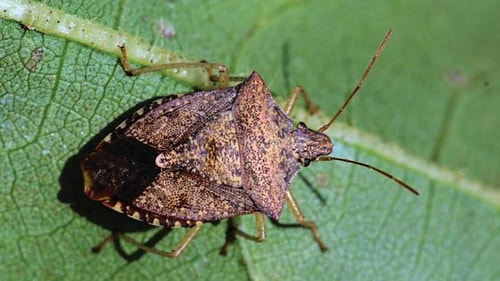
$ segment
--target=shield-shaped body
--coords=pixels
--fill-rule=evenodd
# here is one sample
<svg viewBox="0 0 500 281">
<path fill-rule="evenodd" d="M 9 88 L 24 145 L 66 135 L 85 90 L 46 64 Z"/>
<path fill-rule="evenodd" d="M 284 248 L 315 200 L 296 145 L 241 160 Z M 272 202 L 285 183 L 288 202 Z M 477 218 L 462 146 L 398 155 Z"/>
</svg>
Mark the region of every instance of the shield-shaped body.
<svg viewBox="0 0 500 281">
<path fill-rule="evenodd" d="M 198 222 L 215 221 L 245 214 L 261 212 L 274 219 L 278 219 L 283 209 L 285 194 L 299 168 L 299 162 L 295 159 L 292 121 L 275 102 L 261 77 L 255 71 L 241 84 L 221 90 L 196 92 L 178 97 L 172 96 L 156 101 L 137 112 L 119 126 L 98 145 L 95 151 L 87 156 L 82 164 L 85 182 L 85 194 L 94 200 L 102 201 L 107 206 L 135 218 L 155 225 L 178 226 L 191 226 Z"/>
</svg>

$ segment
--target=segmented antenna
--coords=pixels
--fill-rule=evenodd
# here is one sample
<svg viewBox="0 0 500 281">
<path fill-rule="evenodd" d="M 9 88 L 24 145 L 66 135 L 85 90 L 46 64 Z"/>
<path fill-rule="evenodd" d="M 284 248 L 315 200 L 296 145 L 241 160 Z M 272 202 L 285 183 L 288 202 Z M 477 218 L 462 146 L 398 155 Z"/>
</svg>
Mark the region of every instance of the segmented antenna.
<svg viewBox="0 0 500 281">
<path fill-rule="evenodd" d="M 385 47 L 392 34 L 392 30 L 389 30 L 371 59 L 371 60 L 362 76 L 360 80 L 344 103 L 341 107 L 331 119 L 330 121 L 321 127 L 318 131 L 322 132 L 326 131 L 343 112 L 352 99 L 357 93 L 360 89 L 366 80 L 376 61 L 381 54 Z M 349 163 L 361 166 L 375 171 L 394 181 L 398 184 L 414 194 L 419 196 L 419 192 L 414 188 L 387 172 L 371 165 L 364 163 L 348 159 L 328 156 L 317 157 L 316 161 L 340 161 Z"/>
<path fill-rule="evenodd" d="M 376 61 L 384 49 L 386 45 L 392 34 L 392 30 L 390 29 L 385 36 L 371 60 L 360 80 L 349 96 L 341 107 L 331 119 L 330 121 L 319 129 L 318 132 L 323 132 L 327 130 L 342 113 L 345 109 L 352 99 L 360 89 L 366 80 L 368 76 Z"/>
</svg>

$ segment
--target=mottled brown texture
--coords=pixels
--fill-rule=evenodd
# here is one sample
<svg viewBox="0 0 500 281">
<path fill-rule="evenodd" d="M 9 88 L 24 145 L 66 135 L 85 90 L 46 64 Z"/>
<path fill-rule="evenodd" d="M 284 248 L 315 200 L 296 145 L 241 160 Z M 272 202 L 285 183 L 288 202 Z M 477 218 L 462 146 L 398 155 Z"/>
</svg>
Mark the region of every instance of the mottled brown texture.
<svg viewBox="0 0 500 281">
<path fill-rule="evenodd" d="M 309 130 L 302 124 L 294 130 L 292 121 L 275 102 L 261 77 L 255 71 L 240 85 L 219 90 L 199 92 L 159 100 L 140 110 L 126 120 L 98 145 L 96 151 L 87 156 L 82 164 L 85 180 L 85 192 L 91 199 L 101 201 L 109 207 L 150 224 L 172 226 L 192 226 L 197 222 L 214 221 L 251 213 L 262 213 L 274 219 L 278 219 L 285 203 L 285 195 L 299 168 L 299 163 L 308 163 L 319 155 L 330 154 L 333 145 L 326 135 Z"/>
<path fill-rule="evenodd" d="M 259 75 L 254 72 L 242 86 L 233 106 L 233 113 L 236 120 L 236 127 L 239 149 L 241 153 L 242 181 L 243 187 L 263 213 L 274 219 L 278 220 L 284 205 L 284 196 L 299 168 L 297 161 L 293 158 L 290 133 L 293 128 L 292 120 L 282 111 L 273 99 L 270 92 Z"/>
</svg>

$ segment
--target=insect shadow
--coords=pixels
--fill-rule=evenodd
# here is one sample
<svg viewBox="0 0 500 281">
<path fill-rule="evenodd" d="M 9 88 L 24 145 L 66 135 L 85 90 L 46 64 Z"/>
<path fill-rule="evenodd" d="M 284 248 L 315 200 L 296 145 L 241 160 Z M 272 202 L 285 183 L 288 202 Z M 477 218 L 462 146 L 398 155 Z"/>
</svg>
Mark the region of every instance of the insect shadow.
<svg viewBox="0 0 500 281">
<path fill-rule="evenodd" d="M 117 231 L 121 231 L 129 233 L 134 232 L 143 232 L 157 227 L 139 221 L 133 220 L 123 214 L 111 211 L 99 202 L 94 201 L 85 196 L 83 192 L 83 180 L 80 166 L 84 157 L 91 152 L 101 140 L 127 116 L 155 100 L 159 97 L 153 97 L 136 105 L 119 116 L 105 127 L 82 147 L 79 152 L 68 159 L 65 164 L 59 177 L 59 183 L 61 188 L 57 196 L 58 200 L 63 203 L 69 204 L 72 210 L 89 221 L 106 229 L 112 232 Z M 146 252 L 140 249 L 129 254 L 124 251 L 119 242 L 115 239 L 115 248 L 122 258 L 128 261 L 134 261 L 140 259 Z M 171 229 L 167 228 L 161 228 L 156 234 L 143 244 L 153 247 L 169 233 Z"/>
<path fill-rule="evenodd" d="M 129 116 L 133 113 L 161 97 L 157 96 L 148 99 L 137 104 L 117 117 L 111 122 L 104 127 L 85 144 L 81 148 L 77 153 L 69 158 L 66 162 L 59 177 L 59 183 L 61 188 L 56 198 L 62 203 L 69 204 L 71 209 L 76 213 L 85 218 L 90 222 L 97 225 L 111 232 L 115 232 L 120 231 L 125 233 L 144 232 L 153 229 L 157 229 L 157 227 L 137 220 L 132 220 L 128 217 L 120 213 L 111 211 L 100 202 L 89 199 L 83 192 L 83 180 L 81 170 L 81 164 L 84 157 L 94 150 L 96 146 L 110 131 L 118 126 L 125 117 Z M 118 238 L 114 236 L 113 243 L 115 248 L 119 255 L 125 260 L 129 262 L 137 261 L 147 252 L 139 248 L 131 253 L 127 253 L 123 248 Z M 231 219 L 227 219 L 227 225 L 225 242 L 220 251 L 220 255 L 226 255 L 228 248 L 235 242 L 235 222 Z M 156 233 L 145 242 L 144 245 L 152 248 L 171 232 L 172 228 L 162 227 Z M 309 188 L 314 189 L 314 187 L 306 180 L 305 180 Z M 215 225 L 221 223 L 218 221 L 211 223 Z M 274 224 L 281 226 L 279 223 Z"/>
</svg>

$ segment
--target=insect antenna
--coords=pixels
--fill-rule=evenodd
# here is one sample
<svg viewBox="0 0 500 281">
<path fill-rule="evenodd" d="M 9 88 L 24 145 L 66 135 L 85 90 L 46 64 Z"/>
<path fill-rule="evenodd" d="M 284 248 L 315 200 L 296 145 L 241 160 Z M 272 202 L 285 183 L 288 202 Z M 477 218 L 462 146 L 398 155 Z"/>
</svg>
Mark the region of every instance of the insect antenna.
<svg viewBox="0 0 500 281">
<path fill-rule="evenodd" d="M 318 157 L 315 161 L 338 161 L 345 162 L 365 167 L 369 169 L 373 170 L 394 181 L 398 184 L 406 189 L 416 195 L 419 195 L 419 192 L 414 188 L 407 184 L 403 181 L 395 177 L 391 174 L 385 171 L 378 168 L 365 163 L 352 160 L 348 159 L 335 157 L 327 156 L 320 156 L 322 157 Z"/>
<path fill-rule="evenodd" d="M 323 132 L 327 130 L 342 113 L 345 109 L 352 99 L 360 89 L 366 80 L 377 59 L 380 55 L 385 47 L 392 34 L 392 30 L 390 29 L 385 36 L 371 60 L 360 80 L 342 106 L 330 120 L 327 124 L 323 125 L 317 132 Z"/>
<path fill-rule="evenodd" d="M 358 92 L 366 80 L 376 61 L 381 54 L 385 47 L 392 34 L 392 30 L 389 30 L 386 34 L 384 38 L 376 51 L 372 57 L 370 62 L 364 72 L 360 80 L 344 103 L 336 113 L 330 120 L 317 131 L 322 132 L 326 131 L 343 112 L 352 99 Z M 378 168 L 365 163 L 360 162 L 348 159 L 328 156 L 321 156 L 314 161 L 338 161 L 345 162 L 361 166 L 373 170 L 394 181 L 398 184 L 414 194 L 419 196 L 419 192 L 415 189 L 401 180 L 395 177 L 391 174 L 385 171 Z"/>
</svg>

